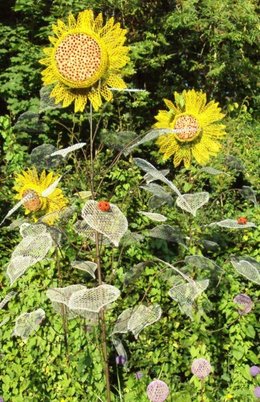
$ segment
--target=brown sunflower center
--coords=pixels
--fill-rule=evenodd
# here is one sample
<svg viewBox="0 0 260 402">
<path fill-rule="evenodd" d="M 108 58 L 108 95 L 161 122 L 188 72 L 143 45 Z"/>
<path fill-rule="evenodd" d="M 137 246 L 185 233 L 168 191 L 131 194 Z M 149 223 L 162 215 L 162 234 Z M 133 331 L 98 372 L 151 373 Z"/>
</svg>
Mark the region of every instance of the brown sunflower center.
<svg viewBox="0 0 260 402">
<path fill-rule="evenodd" d="M 55 58 L 59 72 L 65 79 L 76 83 L 88 80 L 99 71 L 101 63 L 101 55 L 102 57 L 101 49 L 97 41 L 93 38 L 86 34 L 79 33 L 69 35 L 64 38 L 56 49 Z"/>
<path fill-rule="evenodd" d="M 42 203 L 39 196 L 36 191 L 29 189 L 27 190 L 25 190 L 22 195 L 22 196 L 27 198 L 25 200 L 23 203 L 26 209 L 27 209 L 32 212 L 38 211 L 41 207 Z"/>
<path fill-rule="evenodd" d="M 196 118 L 192 116 L 187 114 L 188 115 L 182 115 L 178 117 L 177 117 L 176 121 L 174 125 L 174 129 L 176 130 L 176 138 L 180 140 L 181 141 L 190 141 L 194 139 L 198 134 L 200 129 L 199 124 Z"/>
</svg>

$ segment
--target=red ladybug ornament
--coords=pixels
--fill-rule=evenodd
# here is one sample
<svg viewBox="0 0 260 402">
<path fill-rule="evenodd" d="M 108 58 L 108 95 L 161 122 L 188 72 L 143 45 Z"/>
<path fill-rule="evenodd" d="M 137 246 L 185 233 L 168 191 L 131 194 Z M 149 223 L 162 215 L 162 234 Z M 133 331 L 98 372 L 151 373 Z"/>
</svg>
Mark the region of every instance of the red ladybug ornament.
<svg viewBox="0 0 260 402">
<path fill-rule="evenodd" d="M 240 217 L 237 219 L 237 223 L 243 225 L 241 224 L 246 224 L 248 221 L 246 217 Z"/>
<path fill-rule="evenodd" d="M 99 201 L 97 206 L 100 211 L 105 212 L 109 212 L 111 210 L 110 203 L 106 201 Z"/>
</svg>

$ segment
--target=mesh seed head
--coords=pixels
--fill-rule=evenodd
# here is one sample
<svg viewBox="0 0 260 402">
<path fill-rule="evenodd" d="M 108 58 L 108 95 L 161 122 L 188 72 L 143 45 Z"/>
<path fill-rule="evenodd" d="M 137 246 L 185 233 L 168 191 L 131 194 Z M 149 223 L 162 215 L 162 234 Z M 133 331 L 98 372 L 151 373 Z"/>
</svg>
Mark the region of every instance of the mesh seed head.
<svg viewBox="0 0 260 402">
<path fill-rule="evenodd" d="M 254 392 L 254 394 L 256 398 L 260 398 L 260 386 L 256 386 L 258 387 L 255 387 Z"/>
<path fill-rule="evenodd" d="M 148 385 L 147 390 L 147 395 L 150 401 L 153 402 L 164 402 L 167 398 L 169 394 L 169 389 L 166 383 L 160 380 L 154 380 Z"/>
<path fill-rule="evenodd" d="M 212 369 L 211 365 L 209 361 L 203 358 L 198 358 L 193 361 L 191 368 L 192 373 L 197 377 L 200 379 L 203 379 L 209 375 L 212 370 Z"/>
<path fill-rule="evenodd" d="M 41 323 L 44 320 L 45 316 L 45 312 L 41 308 L 30 313 L 24 313 L 19 316 L 16 320 L 15 327 L 13 333 L 14 336 L 20 336 L 23 340 L 27 340 L 29 338 L 30 334 L 38 330 L 39 327 Z"/>
<path fill-rule="evenodd" d="M 234 303 L 239 305 L 239 307 L 238 311 L 240 315 L 245 315 L 249 313 L 252 309 L 254 305 L 250 297 L 244 294 L 239 294 L 233 299 Z"/>
<path fill-rule="evenodd" d="M 127 219 L 116 205 L 109 203 L 110 207 L 109 211 L 102 211 L 99 207 L 99 203 L 93 200 L 89 200 L 85 205 L 82 210 L 82 216 L 85 222 L 93 229 L 107 237 L 115 246 L 118 246 L 120 240 L 126 231 L 127 231 L 128 225 Z"/>
<path fill-rule="evenodd" d="M 260 368 L 257 366 L 254 366 L 250 367 L 250 372 L 251 376 L 255 377 L 256 376 L 259 374 L 260 374 Z"/>
<path fill-rule="evenodd" d="M 115 301 L 120 295 L 120 291 L 116 287 L 109 285 L 104 284 L 97 287 L 88 289 L 84 289 L 77 292 L 73 293 L 69 300 L 68 306 L 70 309 L 85 310 L 95 312 L 99 312 L 103 307 L 108 305 Z"/>
</svg>

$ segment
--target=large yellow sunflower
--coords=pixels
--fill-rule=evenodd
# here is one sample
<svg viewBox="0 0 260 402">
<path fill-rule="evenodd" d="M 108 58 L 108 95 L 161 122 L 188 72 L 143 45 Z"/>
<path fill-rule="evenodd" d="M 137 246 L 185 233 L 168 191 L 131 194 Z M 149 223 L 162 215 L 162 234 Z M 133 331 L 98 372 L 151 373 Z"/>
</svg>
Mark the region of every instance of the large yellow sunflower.
<svg viewBox="0 0 260 402">
<path fill-rule="evenodd" d="M 48 192 L 48 195 L 44 196 L 44 191 L 50 187 L 58 178 L 51 171 L 48 175 L 44 170 L 38 177 L 37 169 L 33 168 L 23 172 L 16 176 L 14 189 L 17 193 L 14 199 L 20 200 L 27 196 L 28 200 L 24 201 L 25 214 L 33 213 L 31 214 L 36 222 L 40 218 L 44 222 L 51 225 L 58 219 L 59 213 L 68 203 L 63 194 L 62 190 L 56 187 L 53 191 Z"/>
<path fill-rule="evenodd" d="M 114 24 L 114 18 L 110 18 L 107 23 L 103 26 L 103 17 L 101 12 L 95 19 L 92 10 L 86 10 L 78 14 L 77 20 L 71 15 L 68 16 L 68 23 L 67 25 L 59 19 L 53 27 L 54 36 L 48 38 L 54 47 L 43 49 L 47 57 L 39 61 L 47 67 L 42 73 L 43 77 L 43 81 L 45 85 L 55 84 L 50 97 L 54 97 L 56 103 L 62 102 L 65 108 L 75 100 L 74 111 L 83 111 L 88 100 L 92 103 L 94 109 L 98 110 L 102 103 L 101 96 L 107 101 L 111 101 L 113 96 L 109 87 L 123 89 L 127 87 L 121 76 L 120 70 L 125 66 L 129 59 L 128 54 L 129 48 L 124 46 L 126 30 L 121 28 L 119 23 Z"/>
<path fill-rule="evenodd" d="M 206 164 L 210 158 L 218 153 L 221 147 L 217 140 L 225 135 L 225 125 L 216 123 L 220 120 L 223 119 L 224 115 L 216 102 L 214 101 L 207 102 L 205 93 L 194 91 L 196 90 L 184 90 L 181 94 L 174 92 L 175 104 L 167 99 L 163 99 L 169 110 L 160 110 L 157 116 L 155 116 L 157 121 L 153 127 L 174 129 L 175 132 L 160 136 L 156 142 L 159 146 L 165 160 L 174 155 L 173 163 L 176 168 L 183 160 L 185 167 L 190 167 L 192 156 L 197 162 L 202 165 Z"/>
</svg>

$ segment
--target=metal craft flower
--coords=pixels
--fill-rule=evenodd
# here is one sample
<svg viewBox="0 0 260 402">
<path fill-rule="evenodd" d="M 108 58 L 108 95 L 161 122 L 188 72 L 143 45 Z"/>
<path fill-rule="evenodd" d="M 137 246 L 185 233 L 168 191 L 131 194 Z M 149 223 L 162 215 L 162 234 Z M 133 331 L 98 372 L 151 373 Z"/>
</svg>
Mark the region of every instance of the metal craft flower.
<svg viewBox="0 0 260 402">
<path fill-rule="evenodd" d="M 41 221 L 51 225 L 58 219 L 60 211 L 67 205 L 67 201 L 63 194 L 62 190 L 56 187 L 52 189 L 45 195 L 45 190 L 49 188 L 58 180 L 58 176 L 55 176 L 53 172 L 47 174 L 44 170 L 39 176 L 36 169 L 32 168 L 22 172 L 16 176 L 14 189 L 17 193 L 14 199 L 20 200 L 25 199 L 23 203 L 26 215 L 32 213 L 35 222 L 41 217 Z"/>
<path fill-rule="evenodd" d="M 234 303 L 238 304 L 239 308 L 238 313 L 241 315 L 245 315 L 249 313 L 252 309 L 254 304 L 250 297 L 244 294 L 240 294 L 236 296 L 235 296 L 233 300 Z"/>
<path fill-rule="evenodd" d="M 192 373 L 197 377 L 200 379 L 203 379 L 209 375 L 212 370 L 212 369 L 211 365 L 209 361 L 203 358 L 198 358 L 193 361 L 191 368 Z"/>
<path fill-rule="evenodd" d="M 220 120 L 223 119 L 224 115 L 218 105 L 215 101 L 206 102 L 206 94 L 202 92 L 198 92 L 194 90 L 184 90 L 181 94 L 174 92 L 175 104 L 167 99 L 163 99 L 169 110 L 160 110 L 156 117 L 157 121 L 154 126 L 155 128 L 166 129 L 173 129 L 173 132 L 161 135 L 156 141 L 165 160 L 174 155 L 173 163 L 175 167 L 184 162 L 185 167 L 190 167 L 192 156 L 201 165 L 206 164 L 210 158 L 218 153 L 221 147 L 217 140 L 225 135 L 225 125 L 216 123 Z"/>
<path fill-rule="evenodd" d="M 54 36 L 49 37 L 53 47 L 43 49 L 46 56 L 39 62 L 47 67 L 42 73 L 44 85 L 55 85 L 50 95 L 55 99 L 55 103 L 62 103 L 65 108 L 75 101 L 74 107 L 75 112 L 84 110 L 88 100 L 90 101 L 94 109 L 98 110 L 102 103 L 101 95 L 107 101 L 111 101 L 113 96 L 109 87 L 123 89 L 127 87 L 121 76 L 121 70 L 125 66 L 129 59 L 128 55 L 129 48 L 124 46 L 126 30 L 121 28 L 119 23 L 114 24 L 114 18 L 110 18 L 104 26 L 102 12 L 95 18 L 92 10 L 86 10 L 79 13 L 76 20 L 73 15 L 68 15 L 68 25 L 59 19 L 53 27 Z"/>
</svg>

